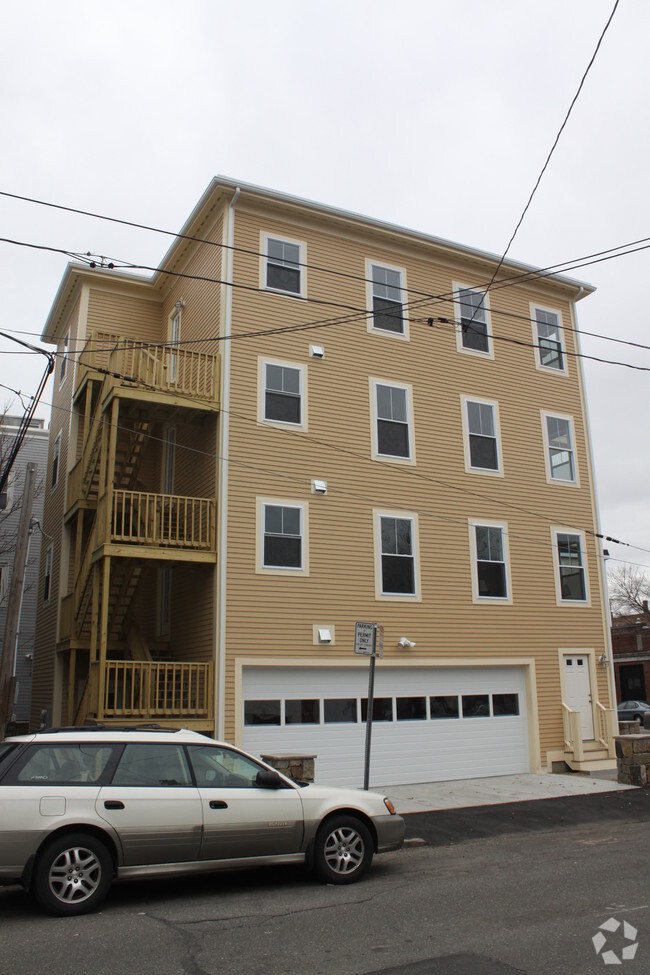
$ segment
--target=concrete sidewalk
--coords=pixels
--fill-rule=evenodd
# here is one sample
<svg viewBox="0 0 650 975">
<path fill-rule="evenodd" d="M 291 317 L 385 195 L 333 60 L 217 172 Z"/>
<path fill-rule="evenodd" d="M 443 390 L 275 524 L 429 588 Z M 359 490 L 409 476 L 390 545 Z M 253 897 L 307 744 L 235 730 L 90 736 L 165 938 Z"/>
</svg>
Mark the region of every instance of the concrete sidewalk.
<svg viewBox="0 0 650 975">
<path fill-rule="evenodd" d="M 619 784 L 616 780 L 616 770 L 591 774 L 575 773 L 556 774 L 552 773 L 526 773 L 494 777 L 401 786 L 371 787 L 376 791 L 388 796 L 393 802 L 398 813 L 405 814 L 447 809 L 461 809 L 470 807 L 517 803 L 540 799 L 558 798 L 630 790 L 637 791 L 636 787 Z"/>
</svg>

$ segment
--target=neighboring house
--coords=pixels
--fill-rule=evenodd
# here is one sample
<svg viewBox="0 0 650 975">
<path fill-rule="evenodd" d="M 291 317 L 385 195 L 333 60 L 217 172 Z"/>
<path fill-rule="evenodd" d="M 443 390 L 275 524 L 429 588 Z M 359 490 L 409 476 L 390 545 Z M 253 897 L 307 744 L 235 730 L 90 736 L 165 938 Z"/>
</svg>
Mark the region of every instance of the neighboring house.
<svg viewBox="0 0 650 975">
<path fill-rule="evenodd" d="M 27 463 L 36 463 L 35 491 L 32 507 L 32 518 L 42 524 L 44 499 L 43 478 L 47 462 L 49 433 L 43 419 L 33 418 L 21 447 L 5 488 L 0 495 L 0 658 L 3 651 L 9 594 Z M 17 722 L 29 722 L 39 571 L 41 547 L 41 532 L 36 526 L 30 534 L 28 559 L 25 574 L 15 667 L 17 686 L 13 713 Z M 22 417 L 5 415 L 0 420 L 0 440 L 2 457 L 6 455 L 18 432 Z"/>
<path fill-rule="evenodd" d="M 650 616 L 646 601 L 644 614 L 613 616 L 611 633 L 616 684 L 617 701 L 635 700 L 647 701 L 650 693 Z"/>
<path fill-rule="evenodd" d="M 259 753 L 314 753 L 317 781 L 362 784 L 369 659 L 353 653 L 356 620 L 384 625 L 384 652 L 376 667 L 371 783 L 391 784 L 544 769 L 565 760 L 578 769 L 612 765 L 615 717 L 607 667 L 608 628 L 574 303 L 592 290 L 578 281 L 506 261 L 486 299 L 481 292 L 497 267 L 495 256 L 323 205 L 220 178 L 213 180 L 151 279 L 105 268 L 69 265 L 44 328 L 43 341 L 73 353 L 55 386 L 44 529 L 53 540 L 43 555 L 32 722 L 49 707 L 56 723 L 153 721 L 205 730 Z"/>
</svg>

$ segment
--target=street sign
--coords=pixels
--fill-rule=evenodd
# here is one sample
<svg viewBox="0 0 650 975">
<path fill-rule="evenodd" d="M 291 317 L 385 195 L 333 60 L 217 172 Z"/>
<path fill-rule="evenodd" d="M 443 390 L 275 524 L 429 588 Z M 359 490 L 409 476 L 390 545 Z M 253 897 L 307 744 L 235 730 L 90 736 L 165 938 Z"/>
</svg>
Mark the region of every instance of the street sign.
<svg viewBox="0 0 650 975">
<path fill-rule="evenodd" d="M 375 633 L 376 627 L 374 623 L 356 622 L 355 627 L 354 653 L 371 656 L 373 655 L 375 647 Z"/>
</svg>

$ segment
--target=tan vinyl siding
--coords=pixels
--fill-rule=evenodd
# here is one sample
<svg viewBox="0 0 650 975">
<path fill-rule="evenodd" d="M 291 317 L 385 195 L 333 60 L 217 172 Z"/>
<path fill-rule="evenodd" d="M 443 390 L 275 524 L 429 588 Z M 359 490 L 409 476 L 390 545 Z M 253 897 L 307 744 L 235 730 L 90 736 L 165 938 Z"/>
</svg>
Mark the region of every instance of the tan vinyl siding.
<svg viewBox="0 0 650 975">
<path fill-rule="evenodd" d="M 261 231 L 307 242 L 308 298 L 336 302 L 339 308 L 287 296 L 236 289 L 233 294 L 233 333 L 303 324 L 360 312 L 359 321 L 232 341 L 229 492 L 227 734 L 234 734 L 234 657 L 254 656 L 350 658 L 355 620 L 375 620 L 386 627 L 385 658 L 404 658 L 396 643 L 403 631 L 417 644 L 408 659 L 535 657 L 542 753 L 562 740 L 558 647 L 604 647 L 595 544 L 585 535 L 591 607 L 557 606 L 550 525 L 595 530 L 575 359 L 569 360 L 567 377 L 548 376 L 535 368 L 529 300 L 561 310 L 567 350 L 575 348 L 567 294 L 552 283 L 498 290 L 490 294 L 490 331 L 495 335 L 493 360 L 458 353 L 454 325 L 427 324 L 427 317 L 460 318 L 450 301 L 424 303 L 410 311 L 410 342 L 366 331 L 366 283 L 315 271 L 311 264 L 365 276 L 365 257 L 406 268 L 410 301 L 420 301 L 417 292 L 449 296 L 455 282 L 477 287 L 490 279 L 488 269 L 478 264 L 432 260 L 414 245 L 389 247 L 369 234 L 350 239 L 323 232 L 320 227 L 283 222 L 274 214 L 248 213 L 243 206 L 236 212 L 236 246 L 258 251 Z M 375 600 L 373 508 L 411 512 L 419 517 L 421 601 Z M 255 575 L 255 497 L 289 499 L 309 506 L 309 576 Z M 416 465 L 410 468 L 370 459 L 369 376 L 412 385 Z M 308 387 L 308 433 L 257 424 L 257 356 L 302 365 Z M 473 604 L 468 518 L 505 522 L 508 526 L 513 605 Z M 460 394 L 499 402 L 503 478 L 465 472 Z M 540 410 L 573 416 L 580 487 L 546 483 Z M 235 252 L 235 280 L 253 288 L 259 282 L 259 259 Z M 336 646 L 314 647 L 312 627 L 327 621 L 336 623 Z M 311 494 L 311 478 L 327 479 L 328 493 L 323 497 Z M 313 341 L 325 347 L 322 361 L 308 357 Z M 607 698 L 605 675 L 599 672 L 603 700 Z"/>
<path fill-rule="evenodd" d="M 87 333 L 98 330 L 138 340 L 157 342 L 164 338 L 162 334 L 161 308 L 158 300 L 144 300 L 111 290 L 102 290 L 95 286 L 90 289 L 88 312 Z"/>
</svg>

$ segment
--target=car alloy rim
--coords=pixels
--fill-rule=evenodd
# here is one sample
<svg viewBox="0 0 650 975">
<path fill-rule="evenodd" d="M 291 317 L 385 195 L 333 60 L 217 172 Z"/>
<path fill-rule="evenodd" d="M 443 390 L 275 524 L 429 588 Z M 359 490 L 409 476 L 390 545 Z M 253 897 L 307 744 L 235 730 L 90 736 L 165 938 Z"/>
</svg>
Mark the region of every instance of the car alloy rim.
<svg viewBox="0 0 650 975">
<path fill-rule="evenodd" d="M 364 855 L 364 843 L 362 837 L 355 829 L 348 827 L 340 827 L 330 833 L 325 844 L 324 853 L 326 862 L 333 871 L 340 874 L 348 874 L 353 872 L 361 865 Z"/>
<path fill-rule="evenodd" d="M 76 903 L 86 900 L 97 890 L 101 880 L 101 865 L 97 857 L 91 850 L 80 847 L 75 847 L 65 850 L 55 859 L 50 868 L 49 875 L 49 886 L 54 896 L 60 901 L 67 903 Z"/>
</svg>

